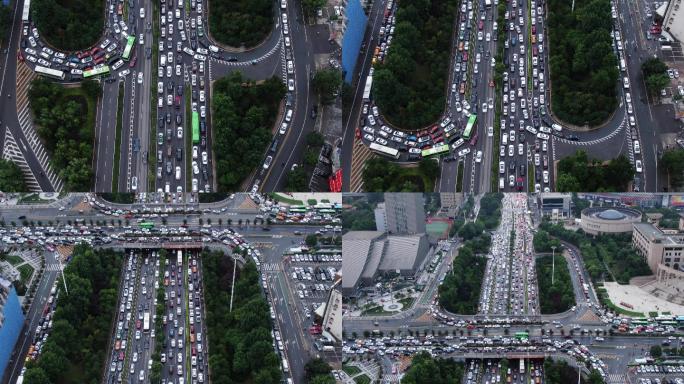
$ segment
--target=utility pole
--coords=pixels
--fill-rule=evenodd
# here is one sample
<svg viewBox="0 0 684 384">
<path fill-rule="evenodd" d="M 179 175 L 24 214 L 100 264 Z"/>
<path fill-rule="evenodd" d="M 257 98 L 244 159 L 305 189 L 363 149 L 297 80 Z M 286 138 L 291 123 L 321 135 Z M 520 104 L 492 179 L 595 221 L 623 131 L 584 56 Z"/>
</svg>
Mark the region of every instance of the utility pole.
<svg viewBox="0 0 684 384">
<path fill-rule="evenodd" d="M 554 285 L 555 271 L 555 252 L 556 246 L 552 246 L 551 249 L 552 247 L 552 286 Z"/>
<path fill-rule="evenodd" d="M 60 267 L 60 271 L 61 273 L 64 286 L 66 294 L 68 295 L 68 290 L 65 277 L 63 271 L 63 267 L 60 259 L 59 256 L 55 256 L 53 253 L 53 257 L 55 257 L 59 263 Z"/>
</svg>

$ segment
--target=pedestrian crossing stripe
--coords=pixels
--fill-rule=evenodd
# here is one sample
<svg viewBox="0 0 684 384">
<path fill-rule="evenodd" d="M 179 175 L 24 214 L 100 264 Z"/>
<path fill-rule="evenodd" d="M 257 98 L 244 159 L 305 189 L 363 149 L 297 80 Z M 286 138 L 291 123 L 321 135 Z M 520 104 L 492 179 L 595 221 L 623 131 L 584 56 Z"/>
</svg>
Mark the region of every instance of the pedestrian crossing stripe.
<svg viewBox="0 0 684 384">
<path fill-rule="evenodd" d="M 608 377 L 607 383 L 610 384 L 623 384 L 627 382 L 625 374 L 609 374 Z"/>
<path fill-rule="evenodd" d="M 61 271 L 61 269 L 60 264 L 48 264 L 45 269 L 48 271 Z"/>
<path fill-rule="evenodd" d="M 280 264 L 276 263 L 264 263 L 266 264 L 262 264 L 261 270 L 263 271 L 272 272 L 279 271 L 280 269 Z"/>
</svg>

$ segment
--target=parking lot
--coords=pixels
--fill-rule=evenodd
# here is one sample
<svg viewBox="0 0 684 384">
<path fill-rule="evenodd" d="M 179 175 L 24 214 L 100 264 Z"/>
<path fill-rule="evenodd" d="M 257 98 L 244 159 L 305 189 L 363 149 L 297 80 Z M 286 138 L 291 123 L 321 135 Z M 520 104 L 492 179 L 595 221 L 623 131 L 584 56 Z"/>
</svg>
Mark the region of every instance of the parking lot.
<svg viewBox="0 0 684 384">
<path fill-rule="evenodd" d="M 506 314 L 521 315 L 538 314 L 539 310 L 532 241 L 533 237 L 530 219 L 527 210 L 527 197 L 523 194 L 505 194 L 502 201 L 503 205 L 501 223 L 492 236 L 492 244 L 484 280 L 480 302 L 480 312 L 488 314 Z"/>
<path fill-rule="evenodd" d="M 543 383 L 543 360 L 522 360 L 521 366 L 521 360 L 510 360 L 508 368 L 502 367 L 501 360 L 489 359 L 476 360 L 472 359 L 466 361 L 466 369 L 464 373 L 463 384 L 490 383 L 537 383 Z"/>
</svg>

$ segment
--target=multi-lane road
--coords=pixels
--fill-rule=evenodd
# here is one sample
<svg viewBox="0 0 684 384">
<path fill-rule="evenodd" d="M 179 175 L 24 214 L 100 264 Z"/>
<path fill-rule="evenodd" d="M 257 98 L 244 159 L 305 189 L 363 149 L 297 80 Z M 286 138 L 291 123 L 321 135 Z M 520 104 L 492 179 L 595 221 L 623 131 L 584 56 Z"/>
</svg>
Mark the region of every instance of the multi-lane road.
<svg viewBox="0 0 684 384">
<path fill-rule="evenodd" d="M 212 191 L 217 189 L 211 110 L 212 83 L 234 71 L 241 71 L 248 79 L 259 80 L 273 76 L 281 77 L 286 85 L 292 80 L 294 87 L 283 102 L 273 134 L 278 143 L 274 150 L 266 148 L 262 157 L 273 156 L 272 166 L 257 168 L 243 184 L 245 190 L 273 191 L 282 189 L 286 181 L 285 175 L 294 165 L 302 163 L 306 135 L 314 130 L 315 120 L 308 117 L 318 100 L 311 93 L 311 78 L 316 69 L 315 54 L 327 54 L 334 50 L 326 26 L 306 24 L 300 2 L 294 0 L 278 2 L 274 6 L 273 30 L 262 43 L 248 50 L 225 47 L 211 38 L 208 23 L 209 4 L 205 1 L 155 3 L 143 0 L 109 1 L 105 4 L 106 24 L 103 35 L 93 46 L 79 52 L 56 52 L 44 50 L 50 45 L 33 29 L 33 22 L 22 17 L 22 9 L 30 0 L 15 5 L 13 23 L 7 54 L 3 56 L 1 92 L 12 101 L 3 104 L 1 142 L 5 149 L 5 157 L 13 159 L 22 167 L 32 189 L 46 191 L 61 190 L 63 182 L 49 166 L 49 155 L 42 147 L 31 122 L 28 101 L 23 98 L 15 104 L 17 88 L 26 88 L 33 72 L 38 66 L 57 71 L 47 75 L 61 81 L 76 83 L 84 77 L 100 78 L 103 89 L 96 113 L 93 190 L 97 191 L 162 192 L 166 193 Z M 116 142 L 117 112 L 122 109 L 122 126 L 120 142 Z M 288 111 L 292 111 L 286 132 L 280 134 L 279 129 Z M 123 87 L 123 105 L 119 105 L 119 87 Z M 102 70 L 101 74 L 90 76 L 88 69 Z M 119 162 L 114 165 L 116 149 L 120 152 Z M 114 168 L 118 168 L 118 180 L 113 180 Z M 127 48 L 128 39 L 134 39 L 132 46 Z M 15 59 L 15 52 L 22 60 Z"/>
<path fill-rule="evenodd" d="M 619 63 L 618 106 L 614 114 L 598 128 L 589 129 L 564 123 L 552 115 L 550 108 L 550 81 L 548 32 L 546 24 L 547 5 L 545 1 L 507 1 L 504 15 L 499 14 L 499 1 L 463 0 L 455 17 L 450 70 L 448 74 L 447 103 L 444 113 L 434 124 L 415 131 L 409 131 L 387 124 L 381 110 L 373 110 L 372 94 L 367 92 L 372 76 L 371 60 L 381 62 L 390 48 L 394 21 L 397 4 L 389 1 L 373 3 L 364 42 L 369 47 L 361 56 L 357 83 L 350 115 L 346 122 L 342 162 L 347 170 L 344 182 L 346 190 L 358 191 L 363 189 L 360 173 L 371 152 L 403 164 L 414 163 L 424 157 L 437 159 L 442 169 L 434 190 L 447 192 L 460 191 L 475 193 L 491 191 L 541 191 L 554 189 L 557 161 L 580 150 L 587 150 L 590 156 L 605 160 L 625 154 L 636 170 L 631 186 L 634 191 L 657 191 L 664 183 L 658 180 L 657 161 L 665 145 L 663 134 L 676 132 L 674 124 L 667 123 L 666 108 L 656 108 L 646 92 L 640 73 L 641 61 L 660 53 L 658 40 L 646 39 L 649 24 L 642 5 L 619 1 L 610 2 L 616 11 L 613 20 L 613 50 Z M 496 79 L 496 69 L 503 64 L 502 79 Z M 471 132 L 467 127 L 469 119 L 476 121 Z M 370 148 L 365 151 L 353 149 L 363 145 Z M 630 79 L 626 86 L 623 77 Z"/>
</svg>

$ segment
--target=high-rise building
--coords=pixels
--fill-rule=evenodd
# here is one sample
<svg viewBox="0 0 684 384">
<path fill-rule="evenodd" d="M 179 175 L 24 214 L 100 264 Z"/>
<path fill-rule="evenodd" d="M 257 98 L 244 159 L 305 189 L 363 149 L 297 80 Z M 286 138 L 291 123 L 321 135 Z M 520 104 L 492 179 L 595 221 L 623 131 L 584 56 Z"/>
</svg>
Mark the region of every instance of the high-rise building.
<svg viewBox="0 0 684 384">
<path fill-rule="evenodd" d="M 376 226 L 376 230 L 382 232 L 387 232 L 387 226 L 386 209 L 384 203 L 378 203 L 378 204 L 374 211 L 375 220 Z"/>
<path fill-rule="evenodd" d="M 21 332 L 24 321 L 24 317 L 18 297 L 12 283 L 4 278 L 0 277 L 0 347 L 0 379 L 4 376 L 6 368 L 14 350 L 14 346 Z"/>
<path fill-rule="evenodd" d="M 684 41 L 684 5 L 682 0 L 670 0 L 665 11 L 663 25 L 663 29 L 668 32 L 678 41 L 680 42 Z"/>
<path fill-rule="evenodd" d="M 425 218 L 424 199 L 422 193 L 384 193 L 387 230 L 389 234 L 418 234 L 426 232 Z"/>
</svg>

